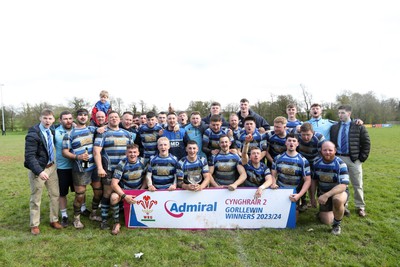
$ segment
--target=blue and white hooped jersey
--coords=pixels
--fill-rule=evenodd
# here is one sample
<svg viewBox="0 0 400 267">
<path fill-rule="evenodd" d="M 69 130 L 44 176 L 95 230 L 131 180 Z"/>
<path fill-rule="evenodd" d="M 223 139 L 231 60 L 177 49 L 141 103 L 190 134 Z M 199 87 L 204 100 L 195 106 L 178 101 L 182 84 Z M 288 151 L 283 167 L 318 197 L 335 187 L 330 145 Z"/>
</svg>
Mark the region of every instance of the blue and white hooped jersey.
<svg viewBox="0 0 400 267">
<path fill-rule="evenodd" d="M 265 134 L 262 134 L 256 129 L 254 133 L 252 134 L 253 138 L 253 140 L 249 145 L 249 147 L 253 147 L 252 146 L 260 148 L 260 150 L 264 150 L 266 149 L 266 145 L 262 146 L 263 142 L 264 139 L 265 141 Z M 246 131 L 243 129 L 238 135 L 236 139 L 236 146 L 242 150 L 243 144 L 247 135 Z"/>
<path fill-rule="evenodd" d="M 229 130 L 221 128 L 221 130 L 217 133 L 208 128 L 204 133 L 203 136 L 203 144 L 206 143 L 208 143 L 208 148 L 212 149 L 220 149 L 219 144 L 219 140 L 222 135 L 227 135 Z M 230 141 L 232 142 L 235 140 L 232 138 L 230 138 Z"/>
<path fill-rule="evenodd" d="M 136 162 L 134 163 L 129 162 L 128 157 L 121 160 L 115 169 L 114 172 L 113 178 L 119 179 L 121 188 L 126 189 L 140 189 L 146 176 L 147 167 L 146 167 L 144 158 L 138 157 Z"/>
<path fill-rule="evenodd" d="M 162 157 L 158 155 L 151 157 L 149 163 L 148 168 L 148 172 L 152 173 L 152 181 L 153 185 L 158 189 L 165 189 L 169 188 L 172 184 L 176 184 L 176 174 L 178 166 L 178 161 L 176 157 L 170 154 L 166 157 Z"/>
<path fill-rule="evenodd" d="M 277 173 L 277 183 L 279 187 L 288 188 L 296 188 L 301 182 L 305 176 L 311 176 L 309 162 L 302 155 L 298 153 L 295 157 L 289 156 L 285 151 L 285 153 L 278 155 L 274 160 L 272 164 L 272 170 L 275 170 Z"/>
<path fill-rule="evenodd" d="M 319 194 L 323 194 L 329 191 L 337 185 L 340 184 L 344 184 L 349 185 L 349 175 L 347 166 L 343 160 L 335 156 L 334 160 L 328 163 L 324 162 L 322 157 L 319 158 L 314 162 L 312 179 L 317 180 L 318 182 L 318 190 Z"/>
<path fill-rule="evenodd" d="M 301 138 L 301 133 L 298 133 L 297 136 L 299 142 L 298 151 L 301 155 L 302 154 L 309 162 L 311 166 L 315 160 L 319 157 L 322 143 L 326 140 L 325 139 L 323 135 L 317 132 L 315 132 L 310 141 L 306 143 Z"/>
<path fill-rule="evenodd" d="M 203 181 L 203 174 L 205 173 L 209 173 L 209 167 L 206 159 L 203 157 L 198 156 L 196 160 L 192 162 L 187 159 L 187 157 L 182 158 L 178 163 L 177 178 L 182 177 L 185 184 L 189 184 L 190 183 L 188 179 L 188 177 L 193 176 L 201 176 L 201 180 L 197 183 L 201 184 Z"/>
<path fill-rule="evenodd" d="M 220 153 L 211 156 L 210 166 L 214 166 L 213 178 L 218 184 L 223 185 L 229 185 L 235 182 L 239 178 L 239 173 L 237 169 L 237 165 L 242 164 L 240 158 L 237 154 L 229 153 L 225 154 L 220 152 Z"/>
<path fill-rule="evenodd" d="M 105 132 L 96 136 L 94 146 L 102 147 L 102 153 L 103 165 L 106 161 L 107 165 L 102 167 L 110 171 L 114 171 L 116 167 L 121 160 L 126 157 L 125 152 L 126 154 L 126 146 L 129 144 L 133 144 L 134 140 L 132 138 L 132 134 L 124 129 L 113 130 L 109 128 Z"/>
<path fill-rule="evenodd" d="M 300 126 L 304 123 L 302 122 L 297 119 L 294 121 L 289 121 L 288 119 L 286 126 L 288 129 L 295 130 L 297 126 Z"/>
<path fill-rule="evenodd" d="M 149 128 L 147 124 L 144 124 L 140 126 L 139 130 L 138 130 L 144 150 L 144 152 L 143 156 L 148 159 L 152 156 L 157 154 L 157 140 L 158 140 L 160 136 L 159 132 L 164 129 L 163 128 L 160 124 L 156 124 L 153 128 Z"/>
<path fill-rule="evenodd" d="M 272 158 L 275 158 L 276 156 L 281 154 L 285 152 L 286 151 L 286 147 L 285 143 L 286 141 L 286 137 L 289 132 L 287 130 L 285 137 L 282 138 L 275 134 L 275 131 L 269 131 L 265 136 L 265 140 L 266 140 L 269 147 L 269 150 L 268 150 Z M 262 150 L 266 150 L 265 148 Z"/>
<path fill-rule="evenodd" d="M 93 171 L 96 167 L 94 160 L 93 153 L 93 146 L 94 138 L 96 131 L 96 127 L 92 126 L 88 126 L 83 128 L 76 128 L 72 129 L 70 133 L 64 135 L 63 144 L 63 149 L 68 149 L 72 153 L 78 156 L 85 153 L 87 149 L 89 155 L 88 168 L 85 169 L 81 168 L 81 160 L 75 160 L 74 165 L 74 170 L 79 170 L 80 172 L 85 171 Z"/>
<path fill-rule="evenodd" d="M 260 162 L 260 166 L 257 168 L 252 165 L 251 161 L 250 161 L 244 166 L 247 176 L 247 177 L 245 181 L 242 185 L 242 186 L 249 187 L 257 187 L 261 185 L 265 182 L 265 176 L 267 175 L 271 175 L 270 170 L 264 163 Z"/>
</svg>

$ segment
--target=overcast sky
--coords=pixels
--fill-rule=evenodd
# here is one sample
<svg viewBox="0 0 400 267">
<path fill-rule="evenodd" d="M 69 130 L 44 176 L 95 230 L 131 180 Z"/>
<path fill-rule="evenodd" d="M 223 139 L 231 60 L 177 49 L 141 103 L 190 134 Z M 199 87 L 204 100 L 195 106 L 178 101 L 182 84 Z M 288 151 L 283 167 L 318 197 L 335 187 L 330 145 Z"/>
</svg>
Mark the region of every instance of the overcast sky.
<svg viewBox="0 0 400 267">
<path fill-rule="evenodd" d="M 252 102 L 271 100 L 271 95 L 290 94 L 301 100 L 301 83 L 312 93 L 314 102 L 333 102 L 336 95 L 346 90 L 363 93 L 373 90 L 378 98 L 400 97 L 400 10 L 398 1 L 328 1 L 172 1 L 5 1 L 0 1 L 0 84 L 4 84 L 3 89 L 4 104 L 19 106 L 23 103 L 39 103 L 45 101 L 55 104 L 67 103 L 74 96 L 83 98 L 93 103 L 97 101 L 100 90 L 107 89 L 112 97 L 121 97 L 126 105 L 140 100 L 165 110 L 170 102 L 178 109 L 186 109 L 191 100 L 218 101 L 224 106 L 230 103 L 238 103 L 241 98 L 246 97 Z"/>
</svg>

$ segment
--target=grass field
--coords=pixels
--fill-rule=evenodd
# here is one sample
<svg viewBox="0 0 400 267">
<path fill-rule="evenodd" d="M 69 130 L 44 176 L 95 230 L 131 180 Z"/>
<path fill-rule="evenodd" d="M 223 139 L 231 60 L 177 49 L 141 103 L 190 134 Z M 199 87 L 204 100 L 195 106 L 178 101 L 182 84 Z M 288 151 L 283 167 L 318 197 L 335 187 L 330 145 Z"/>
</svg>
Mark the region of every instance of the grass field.
<svg viewBox="0 0 400 267">
<path fill-rule="evenodd" d="M 49 227 L 48 196 L 43 194 L 41 232 L 40 236 L 31 236 L 29 225 L 29 182 L 27 176 L 27 169 L 23 168 L 24 135 L 14 135 L 0 136 L 0 186 L 1 190 L 0 211 L 0 266 L 189 266 L 400 266 L 399 254 L 400 248 L 400 127 L 369 130 L 372 142 L 372 149 L 369 160 L 364 164 L 364 183 L 368 217 L 362 218 L 355 215 L 352 197 L 350 204 L 352 215 L 342 222 L 342 236 L 333 236 L 330 232 L 330 227 L 318 223 L 315 217 L 316 209 L 310 209 L 302 213 L 295 229 L 225 230 L 194 231 L 149 229 L 143 230 L 127 230 L 124 226 L 118 237 L 100 230 L 97 224 L 82 218 L 86 228 L 78 231 L 71 227 L 56 231 Z M 73 194 L 69 194 L 69 213 L 71 219 Z M 134 254 L 140 252 L 145 253 L 141 259 L 135 259 Z"/>
</svg>

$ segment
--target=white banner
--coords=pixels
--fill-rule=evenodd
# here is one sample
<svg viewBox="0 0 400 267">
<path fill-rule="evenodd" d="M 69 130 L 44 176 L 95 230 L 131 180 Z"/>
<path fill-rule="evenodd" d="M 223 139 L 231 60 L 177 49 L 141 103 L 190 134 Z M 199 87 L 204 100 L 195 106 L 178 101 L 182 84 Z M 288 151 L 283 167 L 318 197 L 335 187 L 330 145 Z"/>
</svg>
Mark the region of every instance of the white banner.
<svg viewBox="0 0 400 267">
<path fill-rule="evenodd" d="M 239 188 L 234 191 L 230 191 L 226 189 L 206 189 L 199 192 L 195 192 L 187 190 L 179 190 L 171 191 L 159 190 L 155 192 L 151 192 L 146 190 L 124 190 L 125 194 L 136 196 L 136 203 L 130 205 L 124 202 L 125 225 L 129 228 L 169 228 L 192 229 L 204 229 L 217 228 L 234 229 L 238 228 L 247 229 L 270 228 L 295 228 L 296 222 L 296 204 L 289 200 L 289 195 L 293 193 L 293 189 L 266 189 L 260 199 L 254 199 L 256 188 Z"/>
</svg>

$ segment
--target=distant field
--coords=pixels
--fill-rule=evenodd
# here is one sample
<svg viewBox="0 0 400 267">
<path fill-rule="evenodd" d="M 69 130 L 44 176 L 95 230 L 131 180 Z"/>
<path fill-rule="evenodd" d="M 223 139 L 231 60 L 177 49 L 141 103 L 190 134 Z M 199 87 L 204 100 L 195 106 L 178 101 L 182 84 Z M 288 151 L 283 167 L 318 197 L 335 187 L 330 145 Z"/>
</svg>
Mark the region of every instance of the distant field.
<svg viewBox="0 0 400 267">
<path fill-rule="evenodd" d="M 123 227 L 120 235 L 112 236 L 109 232 L 100 230 L 97 224 L 83 218 L 85 229 L 79 230 L 69 227 L 60 231 L 53 230 L 49 226 L 47 193 L 43 194 L 41 232 L 40 236 L 31 236 L 29 226 L 29 182 L 27 176 L 27 170 L 23 167 L 24 135 L 14 135 L 0 136 L 0 186 L 1 190 L 0 213 L 0 266 L 185 266 L 399 266 L 398 254 L 400 250 L 400 151 L 400 127 L 391 128 L 368 128 L 372 142 L 371 156 L 364 165 L 364 185 L 368 216 L 362 219 L 355 215 L 352 197 L 349 205 L 353 216 L 343 219 L 342 236 L 333 236 L 330 232 L 330 227 L 319 224 L 315 218 L 316 209 L 310 209 L 300 215 L 300 219 L 295 229 L 227 230 L 196 231 L 147 229 L 143 230 L 129 230 Z M 69 194 L 69 213 L 71 219 L 73 194 Z M 142 259 L 136 259 L 133 253 L 144 252 Z"/>
</svg>

